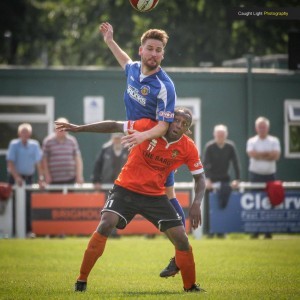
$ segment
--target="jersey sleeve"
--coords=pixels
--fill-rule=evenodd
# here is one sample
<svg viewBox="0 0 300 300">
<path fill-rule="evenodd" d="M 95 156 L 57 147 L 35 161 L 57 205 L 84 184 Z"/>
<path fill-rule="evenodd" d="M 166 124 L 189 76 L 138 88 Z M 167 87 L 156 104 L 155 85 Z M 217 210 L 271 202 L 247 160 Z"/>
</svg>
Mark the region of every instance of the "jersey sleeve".
<svg viewBox="0 0 300 300">
<path fill-rule="evenodd" d="M 125 73 L 126 77 L 128 77 L 129 71 L 131 66 L 133 62 L 131 59 L 129 62 L 128 60 L 128 62 L 125 66 Z"/>
<path fill-rule="evenodd" d="M 189 150 L 189 155 L 186 163 L 192 175 L 195 175 L 200 174 L 204 172 L 204 168 L 201 161 L 198 150 L 194 144 L 193 143 Z"/>
<path fill-rule="evenodd" d="M 157 123 L 158 122 L 148 119 L 142 119 L 134 121 L 130 120 L 125 122 L 124 121 L 123 130 L 126 135 L 133 133 L 130 131 L 137 131 L 142 132 L 150 129 L 154 127 Z"/>
<path fill-rule="evenodd" d="M 170 83 L 166 84 L 165 84 L 161 81 L 160 80 L 161 88 L 158 97 L 159 101 L 158 102 L 158 109 L 157 118 L 159 121 L 163 121 L 171 123 L 174 119 L 174 112 L 176 100 L 177 98 L 174 85 Z"/>
</svg>

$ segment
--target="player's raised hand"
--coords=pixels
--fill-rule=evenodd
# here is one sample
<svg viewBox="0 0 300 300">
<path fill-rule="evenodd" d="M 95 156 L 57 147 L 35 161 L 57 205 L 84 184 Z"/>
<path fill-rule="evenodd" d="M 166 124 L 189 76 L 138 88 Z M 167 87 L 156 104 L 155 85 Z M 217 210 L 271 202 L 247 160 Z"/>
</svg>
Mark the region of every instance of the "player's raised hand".
<svg viewBox="0 0 300 300">
<path fill-rule="evenodd" d="M 112 25 L 107 22 L 103 22 L 105 23 L 100 24 L 99 29 L 100 32 L 102 33 L 105 44 L 106 43 L 112 40 L 113 40 L 113 29 Z"/>
<path fill-rule="evenodd" d="M 55 122 L 55 127 L 56 125 L 55 129 L 59 131 L 66 131 L 75 132 L 79 131 L 80 126 L 74 124 L 61 122 Z"/>
</svg>

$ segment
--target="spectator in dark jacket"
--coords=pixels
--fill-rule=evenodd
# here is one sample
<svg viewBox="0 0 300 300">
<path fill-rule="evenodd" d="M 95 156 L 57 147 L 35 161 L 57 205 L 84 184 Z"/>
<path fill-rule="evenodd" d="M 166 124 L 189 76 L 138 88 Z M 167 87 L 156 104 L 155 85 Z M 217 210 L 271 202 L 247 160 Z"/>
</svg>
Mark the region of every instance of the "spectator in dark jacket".
<svg viewBox="0 0 300 300">
<path fill-rule="evenodd" d="M 235 190 L 238 186 L 240 178 L 240 166 L 235 144 L 231 141 L 227 139 L 228 135 L 228 130 L 225 125 L 219 124 L 214 127 L 214 139 L 208 142 L 205 146 L 203 162 L 206 173 L 206 187 L 208 192 L 217 187 L 219 199 L 219 206 L 222 210 L 226 207 L 233 187 Z M 232 164 L 234 170 L 235 176 L 234 180 L 232 182 L 229 174 L 230 166 Z M 208 220 L 208 209 L 209 205 L 208 198 L 208 193 L 205 202 L 207 207 L 206 211 Z M 219 234 L 220 237 L 223 237 L 223 234 Z"/>
<path fill-rule="evenodd" d="M 96 190 L 101 190 L 101 184 L 113 184 L 114 180 L 116 179 L 127 159 L 128 154 L 128 150 L 123 147 L 121 143 L 121 137 L 124 135 L 121 133 L 113 133 L 110 140 L 104 144 L 101 150 L 95 163 L 94 168 L 92 179 Z"/>
</svg>

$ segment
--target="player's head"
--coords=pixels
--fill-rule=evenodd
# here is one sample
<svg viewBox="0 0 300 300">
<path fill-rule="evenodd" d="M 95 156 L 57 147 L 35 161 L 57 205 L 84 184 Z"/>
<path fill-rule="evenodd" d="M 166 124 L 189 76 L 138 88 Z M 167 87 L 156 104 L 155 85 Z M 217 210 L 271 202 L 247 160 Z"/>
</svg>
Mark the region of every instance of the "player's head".
<svg viewBox="0 0 300 300">
<path fill-rule="evenodd" d="M 141 38 L 141 45 L 144 46 L 148 39 L 150 39 L 157 40 L 161 42 L 164 49 L 168 41 L 169 37 L 165 31 L 164 30 L 156 29 L 149 29 L 148 31 L 144 32 L 144 33 Z"/>
<path fill-rule="evenodd" d="M 157 29 L 150 29 L 143 34 L 141 38 L 141 45 L 139 48 L 139 54 L 141 58 L 142 65 L 148 69 L 148 71 L 154 71 L 160 66 L 161 62 L 164 58 L 164 49 L 166 45 L 168 40 L 168 36 L 165 31 Z"/>
<path fill-rule="evenodd" d="M 183 134 L 191 134 L 190 127 L 192 124 L 192 113 L 190 109 L 183 107 L 176 107 L 174 113 L 174 118 L 173 122 L 169 125 L 169 128 L 167 133 L 167 137 L 169 141 L 173 140 L 177 140 L 180 139 Z"/>
</svg>

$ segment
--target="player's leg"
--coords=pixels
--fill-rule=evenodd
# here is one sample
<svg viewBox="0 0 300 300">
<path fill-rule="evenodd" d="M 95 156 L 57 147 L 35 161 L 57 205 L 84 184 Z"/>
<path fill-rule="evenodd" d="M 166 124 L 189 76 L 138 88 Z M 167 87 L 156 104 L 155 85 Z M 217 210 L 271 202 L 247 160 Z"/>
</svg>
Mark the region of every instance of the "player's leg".
<svg viewBox="0 0 300 300">
<path fill-rule="evenodd" d="M 168 237 L 175 247 L 175 258 L 176 264 L 179 268 L 181 273 L 182 278 L 184 287 L 184 291 L 189 292 L 198 292 L 203 291 L 200 286 L 196 284 L 196 276 L 195 265 L 192 247 L 189 243 L 188 238 L 186 234 L 184 226 L 175 226 L 177 227 L 172 227 L 166 230 L 165 232 Z"/>
<path fill-rule="evenodd" d="M 167 179 L 166 183 L 165 184 L 166 190 L 166 194 L 171 203 L 181 218 L 182 220 L 183 225 L 185 226 L 185 215 L 183 210 L 178 200 L 177 201 L 174 185 L 174 172 L 171 172 Z M 160 277 L 162 277 L 166 278 L 171 276 L 175 276 L 179 271 L 179 269 L 175 262 L 175 256 L 173 256 L 170 260 L 168 264 L 160 273 Z"/>
<path fill-rule="evenodd" d="M 184 285 L 185 291 L 200 291 L 200 288 L 195 283 L 195 266 L 193 254 L 191 246 L 189 244 L 188 238 L 181 220 L 176 211 L 166 196 L 159 196 L 149 199 L 145 196 L 140 198 L 140 208 L 138 212 L 163 232 L 167 235 L 175 247 L 175 254 L 176 264 L 180 269 Z"/>
<path fill-rule="evenodd" d="M 84 255 L 80 270 L 80 274 L 75 285 L 75 291 L 85 291 L 87 279 L 90 273 L 98 258 L 103 254 L 108 236 L 109 236 L 115 227 L 120 229 L 125 228 L 127 223 L 134 217 L 134 210 L 129 210 L 127 206 L 132 204 L 121 199 L 128 198 L 127 192 L 115 186 L 114 187 L 107 199 L 103 209 L 101 213 L 102 214 L 101 219 L 96 231 L 95 231 L 90 240 L 87 248 Z M 125 211 L 130 211 L 130 213 L 126 214 Z"/>
<path fill-rule="evenodd" d="M 119 219 L 118 215 L 112 212 L 105 212 L 102 216 L 99 224 L 96 231 L 93 234 L 89 242 L 84 254 L 80 269 L 80 274 L 75 285 L 75 291 L 86 291 L 86 283 L 89 275 L 92 269 L 99 257 L 103 254 L 108 236 L 109 236 L 112 231 L 118 223 Z"/>
</svg>

